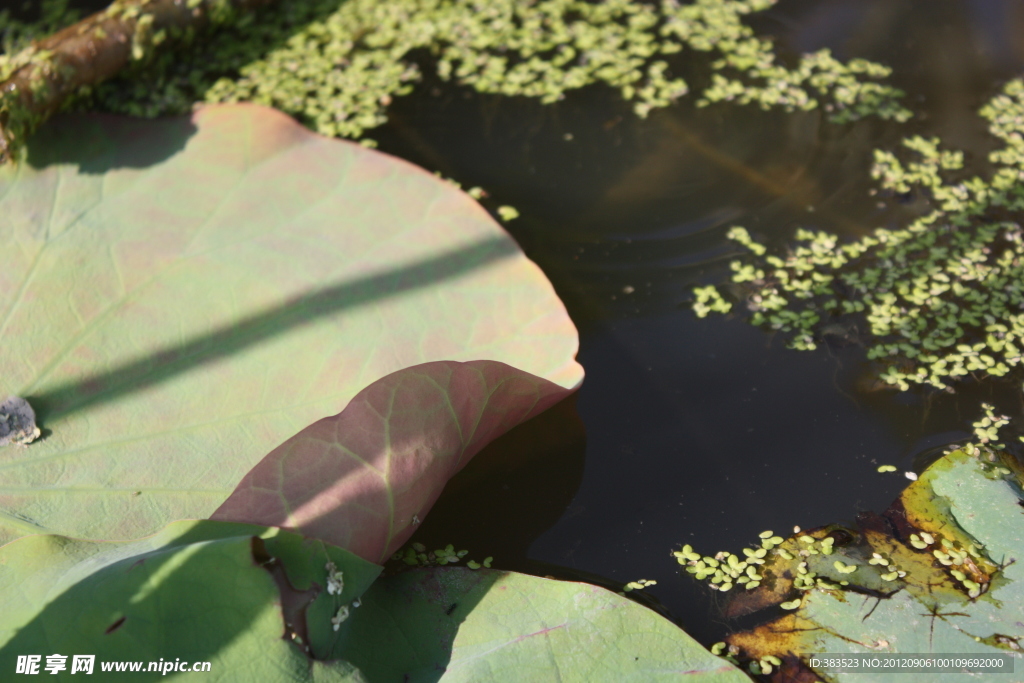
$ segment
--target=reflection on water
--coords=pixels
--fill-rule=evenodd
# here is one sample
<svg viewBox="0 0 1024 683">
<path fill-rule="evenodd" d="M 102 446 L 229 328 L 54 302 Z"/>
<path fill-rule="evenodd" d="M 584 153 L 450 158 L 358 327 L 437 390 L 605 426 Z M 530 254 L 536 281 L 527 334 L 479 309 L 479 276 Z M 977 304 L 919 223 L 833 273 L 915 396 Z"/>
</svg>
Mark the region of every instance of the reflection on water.
<svg viewBox="0 0 1024 683">
<path fill-rule="evenodd" d="M 489 537 L 473 536 L 473 555 L 495 554 L 498 565 L 526 569 L 561 565 L 566 576 L 596 574 L 619 584 L 642 578 L 659 580 L 649 591 L 695 636 L 710 644 L 725 630 L 710 592 L 680 574 L 668 552 L 683 542 L 707 553 L 753 543 L 759 532 L 851 520 L 859 510 L 883 510 L 907 483 L 901 472 L 925 467 L 949 443 L 965 437 L 983 399 L 1012 414 L 1024 414 L 1020 390 L 1009 383 L 970 383 L 955 394 L 878 390 L 854 329 L 836 329 L 817 352 L 797 352 L 738 317 L 697 320 L 687 305 L 693 285 L 725 281 L 736 246 L 724 237 L 729 226 L 743 225 L 770 245 L 784 245 L 797 227 L 828 230 L 852 239 L 879 227 L 897 228 L 927 209 L 927 197 L 873 197 L 869 174 L 872 148 L 894 148 L 905 134 L 940 135 L 948 145 L 968 150 L 969 171 L 983 173 L 993 143 L 976 111 L 1008 79 L 1024 71 L 1024 4 L 1014 0 L 782 0 L 777 8 L 755 20 L 759 31 L 777 36 L 784 57 L 829 46 L 839 58 L 863 57 L 889 64 L 918 117 L 904 126 L 871 120 L 843 127 L 824 123 L 818 113 L 790 115 L 724 106 L 697 109 L 688 101 L 639 121 L 607 90 L 592 87 L 554 106 L 480 95 L 439 83 L 427 83 L 412 97 L 396 100 L 394 121 L 375 135 L 383 149 L 490 192 L 497 202 L 515 205 L 523 216 L 508 226 L 523 248 L 548 274 L 581 332 L 580 360 L 588 373 L 576 406 L 587 436 L 582 473 L 570 447 L 561 481 L 580 482 L 576 495 L 559 503 L 560 517 L 525 549 L 503 556 L 502 534 L 515 539 L 523 511 L 492 528 L 493 547 L 477 547 Z M 460 545 L 459 514 L 423 530 Z M 704 72 L 692 60 L 673 67 L 696 85 Z M 901 473 L 878 475 L 877 464 L 895 464 Z"/>
</svg>

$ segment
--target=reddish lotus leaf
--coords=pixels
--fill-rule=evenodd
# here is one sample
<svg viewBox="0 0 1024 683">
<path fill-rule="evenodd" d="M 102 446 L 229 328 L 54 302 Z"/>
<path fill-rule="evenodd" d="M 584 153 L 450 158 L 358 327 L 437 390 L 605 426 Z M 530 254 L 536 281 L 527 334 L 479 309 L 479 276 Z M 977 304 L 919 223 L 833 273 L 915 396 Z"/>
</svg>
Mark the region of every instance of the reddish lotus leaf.
<svg viewBox="0 0 1024 683">
<path fill-rule="evenodd" d="M 29 162 L 0 170 L 0 397 L 21 396 L 34 408 L 42 438 L 31 440 L 33 426 L 20 425 L 14 440 L 32 445 L 0 447 L 0 544 L 22 535 L 52 532 L 74 537 L 124 539 L 152 534 L 174 519 L 209 517 L 265 454 L 307 425 L 341 410 L 360 390 L 392 372 L 431 361 L 493 359 L 572 389 L 582 380 L 575 328 L 543 273 L 478 203 L 455 187 L 418 167 L 361 146 L 315 135 L 278 111 L 253 105 L 207 106 L 188 116 L 147 121 L 102 115 L 65 115 L 50 121 L 29 142 Z"/>
<path fill-rule="evenodd" d="M 383 561 L 407 540 L 439 495 L 446 482 L 488 443 L 562 399 L 572 391 L 497 361 L 442 361 L 422 364 L 393 373 L 364 388 L 340 414 L 319 420 L 273 450 L 247 475 L 211 519 L 264 524 L 292 529 L 341 547 L 375 563 Z"/>
</svg>

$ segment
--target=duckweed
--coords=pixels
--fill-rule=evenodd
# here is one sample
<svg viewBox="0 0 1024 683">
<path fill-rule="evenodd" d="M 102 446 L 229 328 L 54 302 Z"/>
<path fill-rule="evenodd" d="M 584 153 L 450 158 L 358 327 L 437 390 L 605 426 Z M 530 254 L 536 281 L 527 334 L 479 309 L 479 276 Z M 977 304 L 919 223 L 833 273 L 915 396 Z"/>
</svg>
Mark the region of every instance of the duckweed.
<svg viewBox="0 0 1024 683">
<path fill-rule="evenodd" d="M 732 304 L 724 300 L 713 285 L 711 285 L 701 288 L 696 288 L 694 291 L 696 298 L 693 309 L 698 317 L 702 318 L 712 311 L 723 313 L 729 312 L 732 308 Z"/>
<path fill-rule="evenodd" d="M 487 93 L 537 98 L 546 103 L 557 102 L 568 92 L 598 82 L 616 89 L 640 117 L 689 93 L 689 84 L 671 73 L 668 56 L 687 50 L 710 54 L 711 84 L 698 98 L 701 107 L 724 101 L 789 110 L 822 109 L 839 122 L 872 116 L 905 121 L 911 113 L 899 104 L 900 91 L 881 82 L 890 75 L 887 67 L 863 60 L 839 62 L 826 49 L 804 56 L 793 69 L 777 63 L 771 40 L 758 38 L 742 18 L 773 6 L 776 0 L 707 0 L 649 3 L 626 0 L 540 0 L 536 2 L 461 0 L 315 0 L 304 3 L 276 3 L 239 18 L 224 17 L 202 35 L 190 35 L 181 49 L 152 51 L 165 36 L 150 35 L 132 49 L 141 60 L 121 76 L 83 94 L 80 105 L 135 115 L 152 116 L 186 112 L 197 102 L 252 101 L 282 109 L 324 135 L 356 138 L 386 121 L 385 108 L 397 96 L 407 94 L 422 77 L 418 50 L 430 54 L 438 75 Z M 17 24 L 6 14 L 0 14 L 8 54 L 77 18 L 67 10 L 68 0 L 44 0 L 44 21 L 31 25 Z"/>
<path fill-rule="evenodd" d="M 959 450 L 942 458 L 904 491 L 899 503 L 879 518 L 889 524 L 873 522 L 852 529 L 837 525 L 814 529 L 783 541 L 787 548 L 797 549 L 800 556 L 790 563 L 775 559 L 759 571 L 765 574 L 766 585 L 750 599 L 730 603 L 725 610 L 741 614 L 773 604 L 797 614 L 780 616 L 762 626 L 730 635 L 725 643 L 712 648 L 717 655 L 727 650 L 752 671 L 761 671 L 768 652 L 800 653 L 816 652 L 814 640 L 823 628 L 839 636 L 831 642 L 855 641 L 860 623 L 875 614 L 875 609 L 891 598 L 887 619 L 906 611 L 907 598 L 918 601 L 922 617 L 963 617 L 968 631 L 973 617 L 983 631 L 986 623 L 998 621 L 991 611 L 1009 605 L 988 593 L 1013 581 L 1013 575 L 1001 573 L 1017 560 L 1003 552 L 987 550 L 973 536 L 985 525 L 962 492 L 977 484 L 997 498 L 1002 485 L 990 486 L 978 477 L 977 466 L 988 463 L 1011 471 L 1008 495 L 1003 501 L 1009 511 L 1015 508 L 1024 471 L 1012 455 L 979 446 L 974 454 Z M 840 558 L 814 557 L 807 549 L 821 547 L 826 539 L 832 539 Z M 971 636 L 975 641 L 1016 650 L 1006 635 Z M 857 641 L 873 650 L 884 651 L 892 647 L 889 639 L 874 637 Z M 983 530 L 998 546 L 1001 538 L 991 523 L 998 525 L 1000 515 L 988 516 L 989 527 Z M 810 594 L 811 589 L 830 593 L 828 598 Z M 985 605 L 980 615 L 973 610 L 974 602 Z"/>
<path fill-rule="evenodd" d="M 937 138 L 911 137 L 902 141 L 910 159 L 889 151 L 875 151 L 873 175 L 885 193 L 922 192 L 930 201 L 932 210 L 903 229 L 879 229 L 858 240 L 843 244 L 835 234 L 799 228 L 794 245 L 786 255 L 771 254 L 742 228 L 732 227 L 727 236 L 748 249 L 752 257 L 731 263 L 733 281 L 748 288 L 746 302 L 753 324 L 788 333 L 790 348 L 814 350 L 840 316 L 860 317 L 869 332 L 864 341 L 868 357 L 878 363 L 881 382 L 904 391 L 917 384 L 948 390 L 965 376 L 1005 376 L 1021 365 L 1024 349 L 1024 232 L 1013 217 L 1024 205 L 1024 80 L 1014 80 L 979 111 L 1002 146 L 988 156 L 995 169 L 988 176 L 963 179 L 964 153 L 942 148 Z M 696 288 L 694 310 L 701 318 L 711 311 L 726 312 L 732 308 L 713 287 Z M 1003 419 L 990 415 L 986 424 L 976 426 L 977 437 L 991 443 Z"/>
<path fill-rule="evenodd" d="M 757 567 L 765 562 L 765 555 L 776 545 L 770 531 L 768 536 L 761 536 L 761 547 L 742 549 L 746 557 L 743 561 L 736 555 L 724 551 L 712 556 L 702 556 L 694 551 L 691 545 L 684 545 L 681 550 L 673 553 L 679 563 L 686 566 L 686 572 L 692 574 L 699 580 L 708 580 L 710 588 L 723 592 L 731 590 L 735 583 L 751 590 L 759 586 L 764 577 L 758 571 Z"/>
<path fill-rule="evenodd" d="M 973 599 L 978 597 L 989 588 L 991 577 L 983 568 L 987 560 L 981 555 L 981 548 L 973 544 L 969 544 L 965 547 L 947 538 L 940 538 L 941 549 L 935 548 L 931 550 L 931 554 L 942 566 L 947 567 L 950 575 L 959 582 L 968 593 L 968 597 Z"/>
<path fill-rule="evenodd" d="M 1008 425 L 1010 421 L 1008 417 L 1004 415 L 995 416 L 995 406 L 982 402 L 981 407 L 984 412 L 984 416 L 976 422 L 972 423 L 973 433 L 977 443 L 972 442 L 967 445 L 974 448 L 985 446 L 996 449 L 1004 449 L 1005 445 L 1001 443 L 999 433 L 1000 429 Z"/>
<path fill-rule="evenodd" d="M 740 652 L 739 648 L 734 645 L 729 645 L 724 642 L 719 642 L 712 645 L 710 649 L 711 653 L 731 663 L 735 666 L 739 666 L 738 656 Z"/>
<path fill-rule="evenodd" d="M 515 219 L 520 215 L 517 209 L 511 206 L 503 205 L 496 208 L 497 212 L 502 221 L 508 222 Z"/>
<path fill-rule="evenodd" d="M 773 655 L 766 655 L 755 661 L 751 661 L 748 666 L 748 670 L 755 675 L 762 674 L 766 675 L 771 674 L 774 669 L 781 666 L 781 660 Z"/>
<path fill-rule="evenodd" d="M 752 591 L 770 578 L 775 579 L 783 573 L 792 573 L 794 587 L 800 590 L 819 588 L 823 590 L 832 590 L 839 587 L 809 570 L 806 558 L 812 555 L 832 555 L 835 539 L 829 536 L 819 539 L 806 534 L 788 541 L 770 531 L 759 534 L 759 547 L 742 548 L 742 557 L 723 550 L 713 556 L 703 556 L 695 551 L 689 544 L 672 553 L 678 563 L 685 566 L 685 571 L 700 581 L 707 581 L 710 588 L 722 592 L 731 590 L 736 584 Z M 789 550 L 782 548 L 783 543 L 789 545 Z"/>
<path fill-rule="evenodd" d="M 837 571 L 841 573 L 846 574 L 852 573 L 856 571 L 857 567 L 856 565 L 848 565 L 839 560 L 835 560 L 833 564 Z"/>
<path fill-rule="evenodd" d="M 930 534 L 922 532 L 922 534 L 911 534 L 909 538 L 910 543 L 915 549 L 922 550 L 926 548 L 934 543 L 934 537 Z"/>
<path fill-rule="evenodd" d="M 397 552 L 390 558 L 394 561 L 400 561 L 412 567 L 442 566 L 459 562 L 469 554 L 468 550 L 455 550 L 453 544 L 448 544 L 445 548 L 437 549 L 429 552 L 423 544 L 416 542 Z M 487 557 L 482 564 L 469 560 L 465 565 L 471 569 L 477 569 L 483 566 L 489 568 L 494 557 Z"/>
<path fill-rule="evenodd" d="M 704 582 L 713 590 L 723 592 L 740 586 L 750 591 L 764 586 L 772 596 L 780 600 L 779 606 L 786 610 L 797 610 L 803 603 L 803 596 L 813 590 L 832 592 L 850 590 L 851 580 L 857 585 L 872 585 L 878 590 L 878 582 L 895 583 L 904 580 L 907 575 L 888 555 L 876 551 L 871 553 L 865 565 L 858 563 L 867 556 L 859 543 L 844 547 L 839 558 L 830 562 L 823 557 L 837 553 L 835 532 L 848 533 L 839 528 L 824 528 L 805 533 L 796 533 L 786 540 L 767 530 L 758 535 L 762 547 L 746 547 L 740 552 L 744 557 L 724 551 L 705 557 L 688 545 L 672 553 L 685 572 Z M 977 571 L 966 580 L 985 580 Z M 711 650 L 716 654 L 721 654 L 721 648 Z M 844 580 L 842 576 L 850 576 L 850 581 Z"/>
</svg>

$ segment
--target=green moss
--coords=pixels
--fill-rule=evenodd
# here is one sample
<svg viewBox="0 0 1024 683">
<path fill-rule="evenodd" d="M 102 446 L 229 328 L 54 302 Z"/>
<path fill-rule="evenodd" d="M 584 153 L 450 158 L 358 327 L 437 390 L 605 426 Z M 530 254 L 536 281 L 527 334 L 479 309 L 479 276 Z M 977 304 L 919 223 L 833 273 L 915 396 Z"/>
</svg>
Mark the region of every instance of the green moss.
<svg viewBox="0 0 1024 683">
<path fill-rule="evenodd" d="M 729 237 L 751 249 L 753 259 L 734 262 L 734 281 L 751 287 L 748 304 L 754 312 L 752 323 L 791 333 L 790 346 L 800 349 L 813 349 L 839 315 L 862 315 L 870 332 L 866 339 L 868 357 L 882 364 L 881 380 L 902 390 L 922 384 L 945 390 L 964 376 L 1004 376 L 1021 364 L 1024 347 L 1024 233 L 1014 217 L 1024 204 L 1024 81 L 1014 81 L 980 111 L 1004 146 L 989 156 L 996 169 L 989 178 L 950 179 L 963 165 L 963 152 L 942 149 L 937 139 L 909 138 L 902 143 L 911 154 L 909 161 L 890 151 L 876 151 L 873 174 L 884 189 L 901 194 L 918 188 L 932 199 L 933 210 L 900 231 L 881 229 L 857 241 L 842 245 L 834 234 L 797 230 L 796 245 L 785 257 L 769 254 L 744 231 L 734 228 Z M 694 308 L 699 316 L 707 313 L 701 299 L 706 288 L 699 288 Z"/>
<path fill-rule="evenodd" d="M 45 62 L 53 55 L 35 49 L 31 44 L 33 40 L 57 31 L 77 21 L 80 17 L 80 12 L 68 8 L 69 0 L 42 0 L 39 9 L 39 18 L 35 21 L 24 21 L 14 18 L 8 9 L 0 10 L 0 81 L 5 80 L 18 69 L 33 62 Z"/>
<path fill-rule="evenodd" d="M 69 8 L 70 0 L 40 0 L 39 5 L 39 18 L 34 21 L 25 21 L 14 18 L 9 9 L 0 9 L 0 53 L 0 71 L 5 55 L 14 55 L 30 45 L 32 40 L 45 36 L 73 24 L 81 18 L 81 13 L 77 10 Z M 26 6 L 33 4 L 26 2 Z"/>
<path fill-rule="evenodd" d="M 19 158 L 25 155 L 21 143 L 38 124 L 42 117 L 21 106 L 21 95 L 15 89 L 0 90 L 0 120 L 4 121 L 3 133 L 9 148 L 7 153 Z M 40 50 L 33 46 L 28 46 L 12 56 L 0 55 L 0 80 L 4 80 L 23 67 L 30 66 L 29 79 L 29 88 L 35 97 L 44 96 L 50 86 L 45 77 L 54 69 L 53 52 L 46 50 Z"/>
<path fill-rule="evenodd" d="M 132 48 L 132 59 L 137 61 L 142 60 L 151 55 L 154 42 L 154 33 L 153 28 L 154 16 L 151 14 L 141 14 L 137 19 L 135 32 L 133 33 Z"/>
</svg>

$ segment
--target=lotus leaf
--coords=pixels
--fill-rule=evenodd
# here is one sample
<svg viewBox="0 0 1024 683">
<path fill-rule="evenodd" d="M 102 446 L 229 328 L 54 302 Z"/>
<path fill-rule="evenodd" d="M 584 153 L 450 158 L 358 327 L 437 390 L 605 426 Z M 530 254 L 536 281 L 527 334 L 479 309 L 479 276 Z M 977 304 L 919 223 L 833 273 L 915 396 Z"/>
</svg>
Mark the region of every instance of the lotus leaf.
<svg viewBox="0 0 1024 683">
<path fill-rule="evenodd" d="M 318 421 L 284 442 L 248 473 L 230 497 L 213 515 L 213 519 L 265 524 L 290 528 L 345 548 L 370 561 L 383 562 L 406 541 L 438 497 L 446 482 L 468 462 L 481 448 L 511 428 L 546 409 L 567 394 L 567 389 L 494 361 L 451 362 L 439 361 L 401 370 L 375 382 L 357 395 L 341 414 Z"/>
<path fill-rule="evenodd" d="M 179 520 L 152 537 L 128 542 L 95 542 L 50 535 L 25 536 L 0 548 L 0 614 L 0 671 L 14 672 L 19 656 L 40 655 L 40 673 L 52 654 L 66 655 L 66 667 L 55 680 L 77 680 L 71 670 L 72 656 L 95 654 L 94 673 L 102 675 L 111 662 L 141 662 L 142 671 L 131 674 L 139 680 L 158 680 L 167 671 L 148 671 L 149 662 L 210 662 L 210 680 L 311 681 L 509 681 L 676 680 L 681 673 L 697 674 L 693 680 L 710 683 L 747 681 L 740 671 L 711 654 L 668 621 L 636 603 L 598 587 L 484 569 L 438 568 L 411 571 L 375 581 L 380 568 L 341 549 L 279 529 L 227 522 Z"/>
<path fill-rule="evenodd" d="M 801 670 L 808 675 L 810 655 L 829 653 L 892 654 L 1010 654 L 1021 667 L 1020 640 L 1024 639 L 1024 570 L 1018 560 L 1024 556 L 1024 526 L 1021 521 L 1023 471 L 1011 456 L 974 447 L 944 455 L 906 488 L 900 499 L 883 515 L 863 516 L 860 533 L 832 526 L 812 533 L 813 538 L 840 538 L 835 553 L 824 560 L 856 565 L 856 570 L 841 577 L 821 562 L 823 555 L 800 558 L 826 582 L 803 592 L 793 587 L 794 572 L 778 557 L 765 566 L 773 584 L 757 590 L 761 598 L 742 598 L 759 608 L 795 596 L 800 606 L 796 611 L 753 630 L 732 635 L 728 642 L 740 649 L 742 656 L 756 661 L 771 654 L 785 663 L 775 674 L 779 680 L 794 680 Z M 820 668 L 814 672 L 829 681 L 866 683 L 895 680 L 892 672 L 844 672 Z M 901 673 L 900 680 L 936 680 L 937 673 Z M 996 673 L 958 673 L 957 676 L 991 681 Z M 784 546 L 795 552 L 800 543 L 790 539 Z M 839 580 L 850 582 L 840 588 Z"/>
<path fill-rule="evenodd" d="M 328 619 L 312 621 L 313 629 L 304 628 L 305 615 L 331 612 L 361 596 L 381 569 L 343 550 L 276 529 L 213 521 L 178 521 L 153 536 L 130 542 L 85 541 L 50 535 L 25 536 L 0 548 L 0 614 L 0 669 L 6 677 L 15 672 L 18 656 L 41 655 L 40 674 L 50 655 L 66 655 L 65 668 L 55 680 L 77 680 L 81 676 L 71 671 L 73 655 L 95 655 L 93 674 L 105 679 L 103 664 L 114 662 L 142 662 L 142 671 L 130 674 L 134 680 L 160 680 L 167 672 L 147 670 L 150 662 L 210 662 L 210 680 L 323 681 L 355 680 L 351 664 L 313 661 L 298 643 L 307 640 L 331 645 L 337 637 Z M 340 595 L 326 592 L 328 561 L 343 574 L 344 586 Z"/>
<path fill-rule="evenodd" d="M 403 161 L 347 143 L 314 135 L 280 112 L 254 105 L 205 106 L 188 117 L 143 121 L 103 115 L 68 115 L 52 120 L 30 141 L 27 162 L 0 170 L 0 396 L 21 396 L 33 407 L 43 436 L 24 449 L 14 444 L 0 450 L 0 541 L 47 531 L 77 537 L 128 539 L 153 533 L 174 519 L 209 517 L 259 459 L 305 426 L 342 410 L 355 394 L 388 373 L 429 361 L 493 359 L 571 390 L 581 383 L 576 331 L 547 279 L 476 202 L 447 183 Z"/>
<path fill-rule="evenodd" d="M 345 644 L 348 659 L 372 680 L 442 681 L 446 683 L 488 681 L 581 681 L 677 681 L 683 678 L 701 683 L 749 683 L 747 676 L 724 660 L 713 655 L 668 620 L 624 597 L 589 584 L 564 582 L 496 570 L 437 567 L 411 571 L 378 580 L 366 594 L 352 621 L 351 640 Z"/>
</svg>

